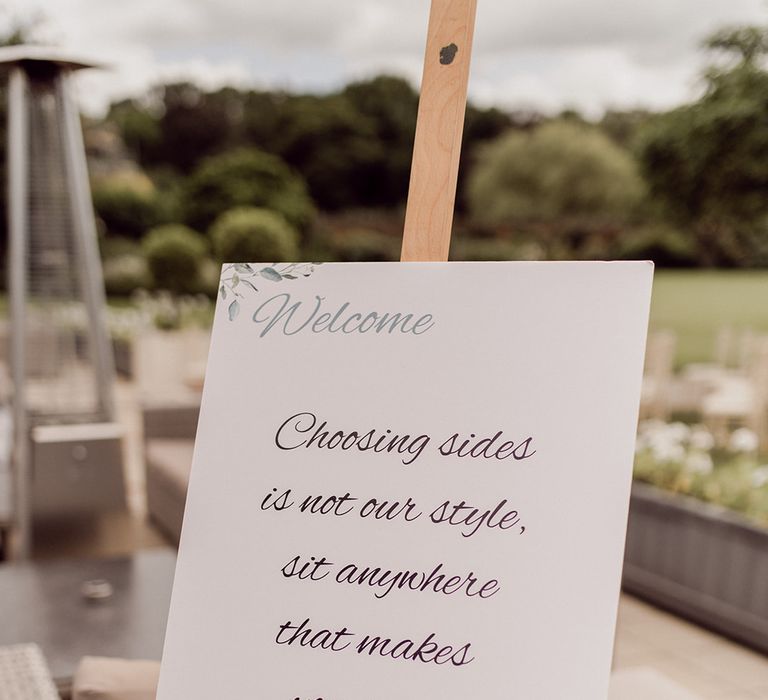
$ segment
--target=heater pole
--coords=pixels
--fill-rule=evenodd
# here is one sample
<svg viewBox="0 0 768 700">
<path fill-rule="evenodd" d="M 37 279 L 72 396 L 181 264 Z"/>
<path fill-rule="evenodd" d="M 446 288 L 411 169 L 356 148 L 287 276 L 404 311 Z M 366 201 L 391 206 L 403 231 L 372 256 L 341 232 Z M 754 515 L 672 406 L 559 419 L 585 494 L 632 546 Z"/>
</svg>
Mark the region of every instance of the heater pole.
<svg viewBox="0 0 768 700">
<path fill-rule="evenodd" d="M 28 80 L 22 67 L 16 66 L 10 72 L 9 83 L 7 151 L 8 155 L 8 212 L 9 246 L 8 268 L 11 327 L 17 330 L 10 335 L 10 353 L 13 387 L 13 439 L 12 456 L 14 492 L 15 532 L 11 545 L 16 557 L 24 559 L 29 557 L 31 552 L 31 524 L 30 493 L 31 483 L 29 430 L 24 392 L 26 375 L 25 338 L 27 285 L 26 281 L 28 209 L 28 179 L 29 175 L 27 114 Z"/>
<path fill-rule="evenodd" d="M 63 71 L 56 79 L 55 88 L 56 96 L 60 103 L 64 130 L 64 156 L 66 172 L 70 185 L 71 206 L 76 233 L 75 240 L 82 273 L 80 277 L 88 320 L 88 330 L 93 350 L 93 361 L 97 379 L 98 403 L 101 421 L 113 421 L 115 416 L 113 389 L 115 374 L 114 359 L 105 317 L 106 299 L 101 265 L 97 243 L 97 234 L 79 114 L 72 95 L 70 71 Z"/>
</svg>

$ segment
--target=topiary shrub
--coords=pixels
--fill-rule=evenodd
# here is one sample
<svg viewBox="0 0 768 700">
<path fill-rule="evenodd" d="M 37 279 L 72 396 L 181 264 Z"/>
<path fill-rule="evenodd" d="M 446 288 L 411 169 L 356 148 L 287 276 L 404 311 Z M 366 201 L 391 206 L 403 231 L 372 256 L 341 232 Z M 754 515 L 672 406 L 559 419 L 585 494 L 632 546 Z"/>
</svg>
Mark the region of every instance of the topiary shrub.
<svg viewBox="0 0 768 700">
<path fill-rule="evenodd" d="M 141 247 L 140 242 L 132 239 L 120 236 L 99 236 L 99 247 L 102 260 L 129 255 L 141 255 Z"/>
<path fill-rule="evenodd" d="M 270 210 L 253 207 L 241 207 L 226 212 L 217 219 L 211 228 L 210 235 L 216 257 L 223 262 L 280 262 L 296 260 L 299 256 L 298 235 L 295 229 L 279 214 Z"/>
<path fill-rule="evenodd" d="M 206 230 L 217 217 L 232 208 L 246 206 L 263 207 L 280 213 L 296 230 L 302 230 L 308 225 L 314 214 L 314 207 L 302 178 L 291 170 L 287 164 L 278 157 L 252 148 L 243 148 L 205 159 L 190 176 L 186 192 L 185 218 L 190 225 L 200 230 Z"/>
<path fill-rule="evenodd" d="M 136 254 L 124 254 L 111 257 L 103 263 L 103 271 L 106 293 L 111 296 L 128 296 L 138 289 L 146 289 L 151 286 L 152 278 L 145 258 Z"/>
<path fill-rule="evenodd" d="M 179 224 L 169 224 L 151 229 L 142 241 L 142 249 L 145 256 L 156 287 L 175 293 L 189 293 L 197 291 L 200 286 L 200 270 L 208 250 L 205 238 L 190 228 Z"/>
<path fill-rule="evenodd" d="M 221 271 L 221 266 L 220 262 L 208 257 L 201 262 L 201 266 L 199 270 L 197 293 L 204 295 L 212 299 L 216 297 L 219 290 Z"/>
<path fill-rule="evenodd" d="M 92 198 L 95 211 L 110 236 L 122 236 L 136 240 L 140 239 L 147 230 L 165 221 L 165 208 L 152 182 L 143 174 L 130 172 L 117 174 L 96 182 L 92 190 Z"/>
</svg>

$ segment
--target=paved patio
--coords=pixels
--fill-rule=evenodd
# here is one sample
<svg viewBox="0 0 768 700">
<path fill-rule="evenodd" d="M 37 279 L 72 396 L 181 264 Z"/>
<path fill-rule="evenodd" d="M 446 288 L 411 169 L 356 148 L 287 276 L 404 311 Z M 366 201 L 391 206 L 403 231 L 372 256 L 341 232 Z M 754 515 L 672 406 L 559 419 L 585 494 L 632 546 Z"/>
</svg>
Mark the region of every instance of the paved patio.
<svg viewBox="0 0 768 700">
<path fill-rule="evenodd" d="M 623 595 L 620 603 L 611 700 L 768 700 L 768 658 L 657 609 L 631 596 Z M 126 475 L 130 513 L 111 514 L 94 523 L 84 523 L 66 532 L 59 530 L 38 534 L 36 549 L 38 557 L 73 556 L 91 557 L 127 554 L 137 549 L 163 545 L 165 541 L 145 520 L 144 476 L 137 390 L 133 383 L 120 382 L 117 396 L 121 422 L 127 427 L 127 438 L 125 447 Z"/>
<path fill-rule="evenodd" d="M 667 695 L 632 695 L 624 692 L 618 700 L 686 700 L 691 697 L 706 700 L 755 700 L 768 698 L 768 658 L 666 613 L 625 594 L 621 600 L 613 669 L 626 674 L 631 669 L 649 669 L 659 683 L 666 682 L 678 687 L 676 695 L 671 689 Z M 635 676 L 639 684 L 641 677 Z"/>
</svg>

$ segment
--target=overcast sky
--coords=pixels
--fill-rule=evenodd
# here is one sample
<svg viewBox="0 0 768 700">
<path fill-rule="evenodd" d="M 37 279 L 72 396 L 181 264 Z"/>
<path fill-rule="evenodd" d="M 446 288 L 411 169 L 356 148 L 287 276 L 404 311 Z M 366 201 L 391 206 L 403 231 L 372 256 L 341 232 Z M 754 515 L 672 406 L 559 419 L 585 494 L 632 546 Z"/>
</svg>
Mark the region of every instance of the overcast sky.
<svg viewBox="0 0 768 700">
<path fill-rule="evenodd" d="M 37 37 L 112 65 L 111 72 L 90 71 L 80 76 L 80 99 L 88 112 L 99 112 L 113 98 L 136 95 L 162 80 L 186 78 L 211 88 L 226 84 L 324 91 L 338 87 L 346 81 L 385 71 L 402 75 L 419 84 L 430 0 L 11 0 L 0 3 L 6 9 L 1 18 L 40 16 L 45 18 Z M 718 26 L 768 22 L 767 0 L 479 0 L 470 94 L 480 104 L 554 111 L 570 106 L 596 116 L 608 107 L 669 107 L 695 96 L 702 64 L 701 39 Z"/>
</svg>

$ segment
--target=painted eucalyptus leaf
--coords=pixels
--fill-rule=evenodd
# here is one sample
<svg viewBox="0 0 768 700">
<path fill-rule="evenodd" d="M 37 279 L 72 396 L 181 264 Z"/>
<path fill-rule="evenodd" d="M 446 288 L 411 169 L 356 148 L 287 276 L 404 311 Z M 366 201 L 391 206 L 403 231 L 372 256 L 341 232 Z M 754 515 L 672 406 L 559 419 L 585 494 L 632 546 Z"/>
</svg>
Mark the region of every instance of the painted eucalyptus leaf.
<svg viewBox="0 0 768 700">
<path fill-rule="evenodd" d="M 263 277 L 272 281 L 282 281 L 282 275 L 273 268 L 271 267 L 260 269 L 259 274 Z"/>
<path fill-rule="evenodd" d="M 228 310 L 229 320 L 234 321 L 237 317 L 240 311 L 240 305 L 238 300 L 234 300 L 229 306 Z"/>
</svg>

